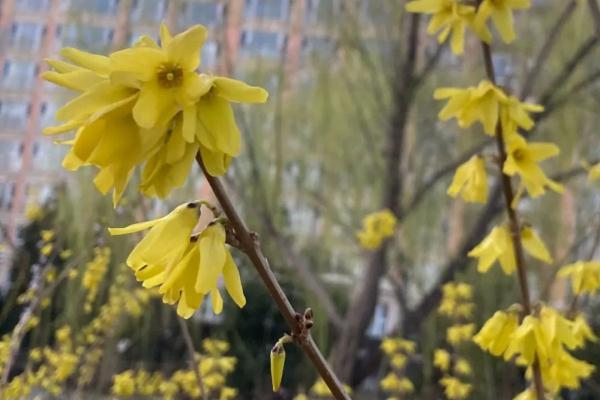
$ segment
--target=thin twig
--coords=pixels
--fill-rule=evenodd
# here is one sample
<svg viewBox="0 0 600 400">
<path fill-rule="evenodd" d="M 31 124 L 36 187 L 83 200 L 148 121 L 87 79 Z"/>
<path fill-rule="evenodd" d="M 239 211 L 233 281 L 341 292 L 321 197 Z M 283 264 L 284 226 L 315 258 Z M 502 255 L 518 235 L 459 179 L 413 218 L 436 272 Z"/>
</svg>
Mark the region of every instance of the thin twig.
<svg viewBox="0 0 600 400">
<path fill-rule="evenodd" d="M 544 43 L 537 56 L 533 66 L 529 71 L 524 81 L 520 95 L 520 98 L 524 99 L 532 93 L 535 81 L 540 73 L 542 67 L 549 56 L 554 46 L 557 42 L 557 38 L 565 26 L 567 21 L 572 15 L 577 5 L 577 0 L 572 0 L 567 3 L 565 8 L 549 31 Z"/>
<path fill-rule="evenodd" d="M 198 385 L 201 391 L 201 395 L 203 400 L 207 400 L 208 396 L 199 370 L 199 360 L 196 353 L 188 326 L 185 320 L 177 316 L 178 321 L 181 329 L 188 354 L 190 358 L 190 366 L 193 371 Z"/>
<path fill-rule="evenodd" d="M 271 269 L 267 260 L 262 251 L 256 234 L 251 233 L 233 205 L 220 180 L 210 175 L 206 170 L 200 155 L 197 153 L 196 160 L 226 215 L 227 216 L 244 252 L 251 261 L 278 307 L 280 312 L 287 322 L 293 332 L 301 328 L 298 324 L 297 313 L 289 301 Z M 309 358 L 336 399 L 341 400 L 349 400 L 350 398 L 345 392 L 342 385 L 327 363 L 311 336 L 307 334 L 303 339 L 295 341 L 302 349 Z"/>
</svg>

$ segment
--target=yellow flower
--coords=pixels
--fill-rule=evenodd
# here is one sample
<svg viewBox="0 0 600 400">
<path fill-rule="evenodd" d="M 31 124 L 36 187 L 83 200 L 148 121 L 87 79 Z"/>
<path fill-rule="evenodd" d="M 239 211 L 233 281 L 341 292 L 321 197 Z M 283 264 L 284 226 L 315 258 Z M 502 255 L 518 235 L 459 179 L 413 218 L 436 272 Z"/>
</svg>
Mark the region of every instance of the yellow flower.
<svg viewBox="0 0 600 400">
<path fill-rule="evenodd" d="M 220 355 L 229 351 L 230 346 L 228 342 L 222 340 L 210 339 L 203 339 L 202 344 L 203 350 L 210 354 L 214 356 Z"/>
<path fill-rule="evenodd" d="M 519 326 L 514 330 L 509 343 L 504 353 L 504 359 L 508 360 L 516 355 L 520 355 L 520 358 L 526 365 L 531 366 L 536 359 L 543 360 L 547 360 L 549 353 L 549 342 L 544 332 L 540 319 L 531 315 L 527 315 L 523 320 Z"/>
<path fill-rule="evenodd" d="M 514 26 L 512 10 L 517 9 L 528 9 L 530 6 L 530 0 L 484 0 L 479 6 L 475 20 L 477 30 L 484 39 L 489 42 L 491 39 L 491 34 L 486 25 L 487 20 L 491 18 L 502 39 L 506 43 L 511 43 L 515 38 Z"/>
<path fill-rule="evenodd" d="M 401 369 L 404 368 L 408 360 L 408 359 L 405 355 L 401 354 L 394 354 L 390 359 L 390 363 L 393 367 L 397 369 Z"/>
<path fill-rule="evenodd" d="M 561 194 L 564 190 L 563 186 L 553 181 L 546 176 L 538 163 L 546 159 L 559 154 L 560 150 L 555 144 L 549 143 L 529 143 L 521 136 L 517 134 L 513 134 L 506 138 L 507 152 L 507 158 L 503 167 L 503 172 L 511 177 L 518 174 L 521 178 L 527 190 L 532 197 L 536 197 L 545 193 L 545 186 Z"/>
<path fill-rule="evenodd" d="M 166 216 L 156 219 L 133 224 L 123 228 L 108 228 L 111 235 L 121 235 L 133 233 L 148 229 L 151 229 L 140 242 L 134 247 L 127 260 L 127 265 L 136 271 L 147 265 L 155 265 L 179 259 L 188 246 L 190 236 L 197 223 L 200 213 L 200 202 L 183 203 Z"/>
<path fill-rule="evenodd" d="M 554 355 L 551 362 L 541 364 L 541 368 L 542 380 L 546 389 L 551 393 L 556 394 L 563 388 L 574 390 L 581 388 L 581 380 L 587 378 L 591 375 L 595 368 L 594 366 L 584 361 L 575 358 L 565 351 L 561 351 Z M 530 367 L 527 371 L 527 376 L 531 379 L 532 372 Z"/>
<path fill-rule="evenodd" d="M 497 311 L 483 326 L 479 332 L 473 337 L 473 341 L 480 347 L 495 356 L 499 356 L 505 352 L 511 340 L 512 335 L 518 326 L 518 319 L 516 315 L 502 311 Z"/>
<path fill-rule="evenodd" d="M 439 368 L 442 372 L 447 372 L 450 366 L 451 358 L 450 354 L 446 350 L 442 349 L 436 349 L 434 352 L 434 359 L 433 363 L 435 367 Z"/>
<path fill-rule="evenodd" d="M 447 104 L 439 113 L 438 118 L 443 121 L 447 120 L 451 118 L 456 118 L 460 127 L 465 128 L 471 126 L 474 122 L 478 121 L 483 125 L 485 133 L 492 136 L 496 134 L 496 128 L 499 118 L 499 112 L 500 104 L 507 101 L 507 97 L 502 90 L 489 81 L 484 80 L 476 87 L 470 87 L 466 89 L 454 88 L 440 88 L 435 90 L 434 94 L 434 98 L 438 100 L 445 99 L 449 99 Z"/>
<path fill-rule="evenodd" d="M 154 196 L 165 198 L 174 188 L 181 187 L 185 182 L 193 163 L 199 148 L 198 143 L 186 143 L 182 135 L 183 119 L 180 112 L 173 120 L 173 128 L 163 139 L 165 143 L 148 159 L 143 169 L 139 188 L 141 192 L 150 197 Z"/>
<path fill-rule="evenodd" d="M 196 73 L 200 60 L 200 49 L 206 37 L 206 29 L 199 24 L 172 38 L 164 23 L 161 28 L 161 47 L 148 37 L 143 37 L 131 48 L 115 52 L 108 57 L 88 53 L 72 48 L 63 49 L 60 54 L 69 61 L 47 60 L 55 71 L 44 72 L 43 77 L 52 82 L 76 91 L 80 94 L 57 111 L 56 117 L 63 125 L 44 129 L 44 134 L 58 134 L 77 129 L 74 139 L 58 141 L 72 146 L 62 162 L 66 169 L 75 170 L 84 165 L 93 165 L 101 169 L 93 182 L 103 194 L 113 190 L 113 203 L 118 204 L 135 167 L 146 162 L 141 184 L 143 193 L 150 196 L 165 196 L 172 188 L 182 186 L 194 157 L 199 151 L 209 174 L 220 175 L 225 173 L 233 156 L 239 155 L 240 137 L 229 102 L 263 103 L 268 97 L 266 90 L 231 79 Z"/>
<path fill-rule="evenodd" d="M 388 392 L 394 392 L 406 394 L 407 393 L 412 393 L 414 390 L 414 386 L 408 378 L 404 377 L 398 377 L 395 373 L 391 372 L 383 378 L 380 382 L 380 387 L 384 390 Z"/>
<path fill-rule="evenodd" d="M 73 251 L 70 249 L 65 249 L 59 253 L 59 257 L 63 260 L 65 260 L 69 258 L 73 255 Z"/>
<path fill-rule="evenodd" d="M 479 156 L 472 156 L 469 160 L 458 167 L 454 176 L 452 183 L 448 189 L 447 194 L 454 198 L 460 194 L 463 199 L 468 202 L 473 202 L 486 203 L 488 195 L 487 175 L 485 168 L 485 162 L 483 158 Z"/>
<path fill-rule="evenodd" d="M 462 382 L 458 379 L 454 377 L 448 376 L 444 376 L 440 381 L 440 382 L 444 388 L 446 397 L 451 400 L 459 400 L 466 399 L 469 395 L 472 389 L 472 385 Z"/>
<path fill-rule="evenodd" d="M 82 279 L 82 285 L 87 291 L 84 309 L 87 313 L 91 311 L 92 304 L 96 297 L 99 287 L 102 282 L 107 271 L 110 260 L 111 251 L 109 247 L 98 247 L 94 249 L 95 253 L 94 259 L 87 263 L 85 272 Z"/>
<path fill-rule="evenodd" d="M 319 378 L 311 388 L 310 391 L 316 395 L 319 396 L 326 397 L 330 397 L 333 395 L 332 394 L 327 385 L 322 379 L 323 378 Z M 343 388 L 346 393 L 351 394 L 352 392 L 351 388 L 347 385 L 343 383 Z"/>
<path fill-rule="evenodd" d="M 599 339 L 593 332 L 591 328 L 587 323 L 584 317 L 580 313 L 573 322 L 572 327 L 572 332 L 575 339 L 577 343 L 577 347 L 583 347 L 584 342 L 587 341 L 595 342 Z"/>
<path fill-rule="evenodd" d="M 469 257 L 478 258 L 478 271 L 484 273 L 488 271 L 496 260 L 498 259 L 505 274 L 510 275 L 516 268 L 516 260 L 510 231 L 508 227 L 503 225 L 499 227 L 494 227 L 488 236 L 468 253 Z M 548 263 L 552 263 L 552 258 L 543 242 L 535 232 L 528 226 L 524 226 L 521 230 L 522 243 L 525 251 L 535 258 Z"/>
<path fill-rule="evenodd" d="M 458 374 L 465 376 L 469 376 L 472 375 L 472 369 L 469 363 L 466 359 L 462 358 L 459 358 L 456 362 L 454 368 L 455 373 Z"/>
<path fill-rule="evenodd" d="M 198 24 L 173 37 L 163 22 L 160 29 L 161 47 L 149 41 L 147 46 L 139 46 L 118 51 L 110 55 L 111 67 L 111 80 L 139 90 L 139 94 L 132 111 L 137 126 L 148 129 L 155 127 L 161 121 L 167 121 L 179 111 L 183 110 L 185 125 L 192 130 L 183 134 L 188 142 L 193 141 L 195 120 L 195 102 L 210 89 L 211 83 L 208 77 L 198 75 L 195 71 L 200 64 L 200 52 L 207 35 L 206 27 Z"/>
<path fill-rule="evenodd" d="M 464 49 L 464 38 L 466 27 L 472 24 L 475 14 L 475 7 L 459 3 L 457 0 L 414 0 L 406 4 L 405 9 L 410 12 L 432 14 L 432 17 L 428 26 L 428 33 L 432 35 L 441 30 L 438 36 L 438 42 L 441 43 L 445 42 L 450 34 L 452 35 L 451 40 L 451 47 L 454 54 L 462 54 Z"/>
<path fill-rule="evenodd" d="M 573 293 L 578 294 L 594 294 L 600 287 L 600 262 L 591 261 L 587 262 L 583 261 L 578 261 L 575 263 L 563 266 L 558 272 L 556 276 L 563 278 L 571 278 L 571 285 Z"/>
<path fill-rule="evenodd" d="M 127 397 L 132 396 L 135 392 L 135 382 L 132 371 L 129 370 L 113 376 L 113 380 L 112 393 L 118 396 Z"/>
<path fill-rule="evenodd" d="M 230 400 L 234 399 L 237 395 L 238 393 L 237 389 L 228 387 L 223 387 L 219 396 L 219 400 Z"/>
<path fill-rule="evenodd" d="M 55 235 L 55 232 L 52 230 L 42 230 L 41 233 L 41 237 L 43 242 L 49 242 L 54 239 Z"/>
<path fill-rule="evenodd" d="M 471 340 L 474 333 L 475 326 L 472 322 L 467 324 L 457 324 L 449 327 L 447 331 L 447 338 L 448 342 L 454 346 L 458 345 L 459 343 Z"/>
<path fill-rule="evenodd" d="M 53 249 L 54 248 L 52 243 L 46 243 L 48 244 L 43 245 L 40 251 L 41 254 L 47 257 L 52 253 Z"/>
<path fill-rule="evenodd" d="M 545 109 L 541 105 L 520 102 L 519 99 L 513 96 L 508 96 L 506 101 L 501 104 L 500 113 L 500 118 L 504 135 L 509 136 L 518 132 L 518 127 L 527 131 L 532 129 L 535 123 L 528 113 L 533 112 L 537 113 L 541 112 Z"/>
<path fill-rule="evenodd" d="M 369 250 L 373 250 L 378 248 L 386 238 L 392 237 L 396 228 L 397 220 L 394 214 L 389 210 L 386 209 L 381 211 L 369 214 L 362 220 L 362 229 L 356 233 L 356 235 L 362 247 Z"/>
<path fill-rule="evenodd" d="M 25 210 L 25 215 L 28 221 L 37 221 L 41 219 L 43 215 L 43 211 L 41 207 L 37 204 L 33 203 L 28 203 Z"/>
</svg>

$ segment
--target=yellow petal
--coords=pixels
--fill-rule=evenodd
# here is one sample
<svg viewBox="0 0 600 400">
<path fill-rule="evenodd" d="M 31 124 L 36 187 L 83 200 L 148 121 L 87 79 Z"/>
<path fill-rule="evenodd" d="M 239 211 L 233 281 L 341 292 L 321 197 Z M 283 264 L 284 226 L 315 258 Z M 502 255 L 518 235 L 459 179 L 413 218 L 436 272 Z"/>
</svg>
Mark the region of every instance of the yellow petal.
<svg viewBox="0 0 600 400">
<path fill-rule="evenodd" d="M 122 235 L 137 232 L 148 229 L 154 226 L 159 222 L 164 220 L 167 217 L 162 217 L 155 219 L 151 220 L 132 224 L 122 228 L 108 228 L 109 233 L 114 236 L 117 235 Z"/>
<path fill-rule="evenodd" d="M 110 72 L 110 59 L 105 56 L 90 53 L 74 48 L 67 47 L 69 48 L 63 48 L 60 52 L 61 55 L 76 64 L 87 69 L 106 75 Z"/>
<path fill-rule="evenodd" d="M 220 176 L 225 174 L 228 168 L 231 161 L 231 157 L 222 152 L 216 151 L 212 151 L 208 149 L 201 145 L 200 150 L 201 157 L 204 164 L 208 173 L 213 176 Z"/>
<path fill-rule="evenodd" d="M 223 270 L 223 274 L 225 287 L 230 296 L 233 300 L 240 308 L 244 307 L 246 303 L 246 299 L 244 295 L 240 276 L 239 271 L 229 251 L 226 251 L 226 261 Z"/>
<path fill-rule="evenodd" d="M 144 84 L 141 89 L 139 97 L 133 108 L 133 116 L 136 122 L 140 127 L 148 129 L 152 128 L 156 125 L 162 114 L 168 111 L 169 106 L 173 101 L 171 92 L 162 88 L 157 81 L 151 81 Z"/>
<path fill-rule="evenodd" d="M 205 294 L 217 287 L 218 279 L 223 270 L 226 259 L 225 238 L 225 230 L 221 224 L 217 223 L 208 227 L 201 233 L 200 240 L 200 266 L 195 287 L 198 292 Z"/>
<path fill-rule="evenodd" d="M 218 315 L 222 312 L 223 308 L 223 300 L 218 289 L 216 287 L 211 290 L 211 299 L 213 308 L 213 312 Z"/>
<path fill-rule="evenodd" d="M 217 77 L 214 81 L 214 94 L 215 94 L 231 102 L 252 103 L 263 103 L 267 101 L 268 97 L 268 92 L 263 88 L 247 85 L 246 83 L 233 79 L 222 77 Z"/>
<path fill-rule="evenodd" d="M 241 145 L 241 137 L 230 104 L 225 100 L 217 96 L 205 96 L 201 98 L 198 107 L 198 111 L 199 119 L 203 126 L 216 140 L 217 149 L 231 156 L 236 156 L 240 153 Z"/>
<path fill-rule="evenodd" d="M 121 50 L 110 54 L 111 66 L 111 72 L 128 72 L 134 75 L 136 79 L 146 82 L 156 78 L 156 70 L 159 65 L 167 61 L 167 56 L 162 50 L 149 47 L 138 47 Z"/>
<path fill-rule="evenodd" d="M 196 25 L 177 35 L 165 46 L 163 45 L 168 55 L 169 61 L 179 64 L 185 71 L 193 71 L 200 65 L 200 50 L 203 45 L 207 35 L 207 31 L 205 27 L 201 25 Z"/>
</svg>

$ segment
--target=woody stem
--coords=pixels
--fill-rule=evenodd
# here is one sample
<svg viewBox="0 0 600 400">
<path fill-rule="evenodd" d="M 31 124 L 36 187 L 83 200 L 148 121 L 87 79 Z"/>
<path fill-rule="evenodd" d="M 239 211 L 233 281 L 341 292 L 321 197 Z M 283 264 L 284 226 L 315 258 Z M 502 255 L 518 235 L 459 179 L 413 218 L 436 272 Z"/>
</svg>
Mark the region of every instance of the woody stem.
<svg viewBox="0 0 600 400">
<path fill-rule="evenodd" d="M 525 315 L 530 315 L 532 311 L 522 242 L 520 233 L 521 229 L 518 213 L 513 207 L 514 193 L 510 176 L 503 173 L 503 166 L 507 156 L 503 130 L 502 125 L 498 122 L 496 126 L 496 134 L 495 136 L 498 154 L 499 154 L 498 161 L 499 171 L 505 203 L 506 212 L 508 217 L 517 270 L 519 285 L 522 299 L 522 303 Z M 492 83 L 496 84 L 495 74 L 490 47 L 487 43 L 482 42 L 483 55 L 487 77 Z M 532 367 L 536 396 L 537 400 L 545 400 L 544 391 L 540 367 L 537 357 Z"/>
<path fill-rule="evenodd" d="M 196 160 L 229 221 L 240 243 L 241 249 L 248 257 L 259 274 L 262 280 L 282 315 L 285 319 L 293 332 L 297 330 L 298 326 L 297 313 L 289 301 L 271 269 L 268 262 L 261 249 L 257 239 L 247 228 L 245 223 L 233 205 L 220 180 L 208 173 L 203 163 L 199 152 L 196 156 Z M 328 364 L 309 333 L 305 339 L 296 341 L 311 361 L 313 365 L 329 388 L 336 400 L 351 400 L 345 392 L 341 383 Z"/>
</svg>

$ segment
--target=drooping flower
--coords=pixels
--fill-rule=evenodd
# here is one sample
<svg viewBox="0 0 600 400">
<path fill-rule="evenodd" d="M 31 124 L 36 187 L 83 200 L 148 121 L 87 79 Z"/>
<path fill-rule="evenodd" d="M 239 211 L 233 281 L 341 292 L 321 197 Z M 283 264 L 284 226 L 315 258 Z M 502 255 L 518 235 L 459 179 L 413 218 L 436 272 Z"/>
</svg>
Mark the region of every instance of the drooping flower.
<svg viewBox="0 0 600 400">
<path fill-rule="evenodd" d="M 86 165 L 93 165 L 101 169 L 93 182 L 103 194 L 113 190 L 113 201 L 117 205 L 135 168 L 145 163 L 141 188 L 145 195 L 165 197 L 174 187 L 182 186 L 197 152 L 210 175 L 221 175 L 225 173 L 233 157 L 239 154 L 241 145 L 240 134 L 229 102 L 264 103 L 269 95 L 264 89 L 250 86 L 232 79 L 196 73 L 196 69 L 200 63 L 200 49 L 206 37 L 206 29 L 199 24 L 173 37 L 163 23 L 161 27 L 161 46 L 148 37 L 142 37 L 130 48 L 118 51 L 107 57 L 69 48 L 63 49 L 60 54 L 69 61 L 47 60 L 54 70 L 43 73 L 44 79 L 80 93 L 55 113 L 61 125 L 44 129 L 44 134 L 60 134 L 76 129 L 75 138 L 58 142 L 72 146 L 62 163 L 66 169 L 74 170 Z"/>
<path fill-rule="evenodd" d="M 438 43 L 444 43 L 450 35 L 451 37 L 451 48 L 454 54 L 462 54 L 464 49 L 464 39 L 466 27 L 472 25 L 475 14 L 475 8 L 470 5 L 462 4 L 455 0 L 416 0 L 408 2 L 405 7 L 407 11 L 417 13 L 431 14 L 432 16 L 427 29 L 429 35 L 433 35 L 440 31 L 438 35 Z"/>
<path fill-rule="evenodd" d="M 594 165 L 589 167 L 588 172 L 588 176 L 587 176 L 589 181 L 595 181 L 600 180 L 600 163 L 598 163 Z"/>
<path fill-rule="evenodd" d="M 491 39 L 491 34 L 485 23 L 491 18 L 502 39 L 506 43 L 511 43 L 516 37 L 514 30 L 514 24 L 512 10 L 519 9 L 528 9 L 530 6 L 530 0 L 483 0 L 477 10 L 475 21 L 476 29 L 485 40 L 489 42 Z"/>
<path fill-rule="evenodd" d="M 448 342 L 454 346 L 460 343 L 471 340 L 472 336 L 473 337 L 475 326 L 472 322 L 467 324 L 458 324 L 451 326 L 448 328 L 446 337 Z"/>
<path fill-rule="evenodd" d="M 470 364 L 466 359 L 462 358 L 458 358 L 456 361 L 454 368 L 455 373 L 461 375 L 465 376 L 469 376 L 472 375 L 472 368 Z"/>
<path fill-rule="evenodd" d="M 456 118 L 460 127 L 465 128 L 470 127 L 474 122 L 478 121 L 483 125 L 485 133 L 492 136 L 495 135 L 500 113 L 500 104 L 507 101 L 507 96 L 502 90 L 489 81 L 483 79 L 477 87 L 470 87 L 465 89 L 457 88 L 440 88 L 435 90 L 434 97 L 436 100 L 449 99 L 447 104 L 440 112 L 438 116 L 440 120 L 444 121 L 454 117 Z"/>
<path fill-rule="evenodd" d="M 412 393 L 414 390 L 414 386 L 410 380 L 405 377 L 401 377 L 393 372 L 389 372 L 380 382 L 380 387 L 385 391 L 389 392 L 393 392 L 401 394 Z"/>
<path fill-rule="evenodd" d="M 500 114 L 500 118 L 503 130 L 503 134 L 507 136 L 518 133 L 518 128 L 528 131 L 532 129 L 534 125 L 534 120 L 529 115 L 529 113 L 538 113 L 543 111 L 544 107 L 540 105 L 522 102 L 517 98 L 513 96 L 508 96 L 505 102 L 501 103 Z"/>
<path fill-rule="evenodd" d="M 572 290 L 574 294 L 594 294 L 600 287 L 600 262 L 590 261 L 579 261 L 564 266 L 558 271 L 557 276 L 563 278 L 570 278 Z"/>
<path fill-rule="evenodd" d="M 564 190 L 563 186 L 548 178 L 538 163 L 548 158 L 555 156 L 561 151 L 554 143 L 529 143 L 520 135 L 516 134 L 506 137 L 507 153 L 507 158 L 503 167 L 503 172 L 510 176 L 519 175 L 528 192 L 532 197 L 536 197 L 545 193 L 545 186 L 561 194 Z"/>
<path fill-rule="evenodd" d="M 440 381 L 440 382 L 444 388 L 444 392 L 447 398 L 451 400 L 460 400 L 468 398 L 469 394 L 470 394 L 472 389 L 472 385 L 467 383 L 461 382 L 458 378 L 450 376 L 444 376 Z"/>
<path fill-rule="evenodd" d="M 362 220 L 362 229 L 356 233 L 356 235 L 362 247 L 366 249 L 373 250 L 379 247 L 385 239 L 393 236 L 397 222 L 395 215 L 388 209 L 369 214 Z"/>
<path fill-rule="evenodd" d="M 443 349 L 436 349 L 434 352 L 434 359 L 433 363 L 435 367 L 439 368 L 442 372 L 446 372 L 449 369 L 451 361 L 451 357 L 449 352 Z"/>
<path fill-rule="evenodd" d="M 518 325 L 518 317 L 511 312 L 497 311 L 483 326 L 479 332 L 473 337 L 473 341 L 480 347 L 495 356 L 499 356 L 504 353 L 510 342 L 512 334 L 516 329 Z"/>
<path fill-rule="evenodd" d="M 484 273 L 488 271 L 496 260 L 498 260 L 505 274 L 510 275 L 516 268 L 516 261 L 511 233 L 508 226 L 503 225 L 498 227 L 494 227 L 488 236 L 484 239 L 467 254 L 470 257 L 478 258 L 478 271 Z M 525 251 L 533 257 L 540 260 L 548 263 L 552 263 L 552 258 L 543 242 L 531 227 L 525 225 L 521 230 L 522 245 Z"/>
<path fill-rule="evenodd" d="M 483 158 L 477 155 L 472 157 L 466 162 L 460 165 L 457 169 L 452 182 L 446 193 L 452 197 L 455 197 L 460 194 L 463 199 L 468 202 L 473 202 L 486 203 L 488 194 L 487 176 L 485 168 L 485 162 Z"/>
<path fill-rule="evenodd" d="M 504 359 L 509 361 L 514 355 L 519 355 L 526 365 L 531 366 L 535 362 L 536 358 L 540 360 L 547 360 L 550 344 L 543 330 L 542 324 L 539 318 L 528 314 L 523 320 L 520 325 L 516 328 L 511 336 L 511 339 L 504 353 Z"/>
</svg>

